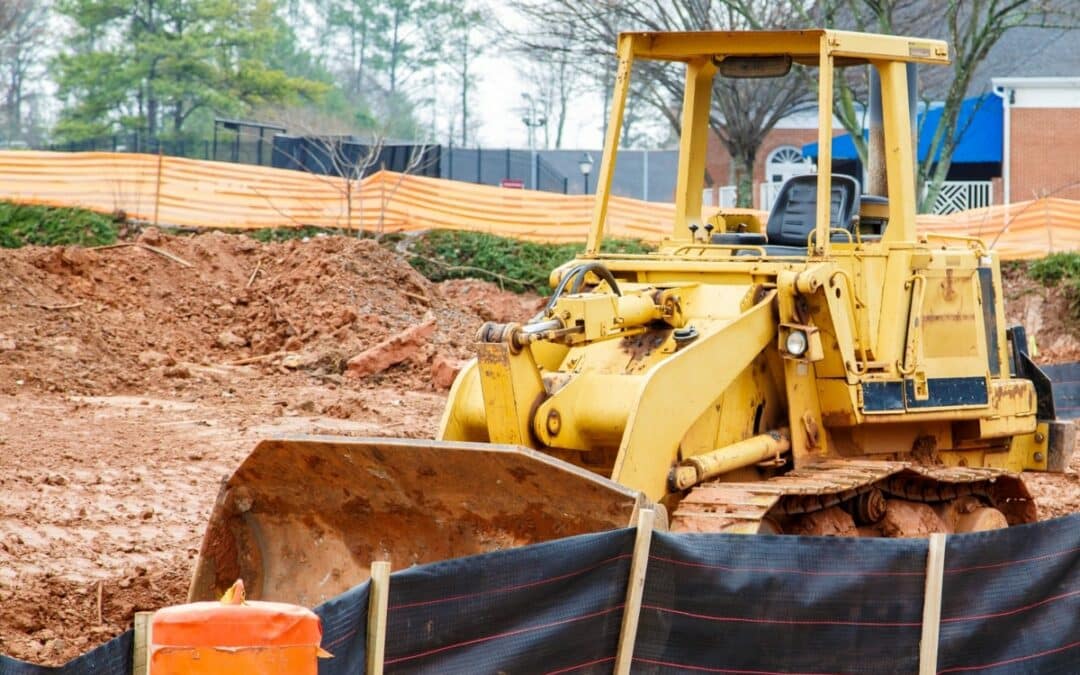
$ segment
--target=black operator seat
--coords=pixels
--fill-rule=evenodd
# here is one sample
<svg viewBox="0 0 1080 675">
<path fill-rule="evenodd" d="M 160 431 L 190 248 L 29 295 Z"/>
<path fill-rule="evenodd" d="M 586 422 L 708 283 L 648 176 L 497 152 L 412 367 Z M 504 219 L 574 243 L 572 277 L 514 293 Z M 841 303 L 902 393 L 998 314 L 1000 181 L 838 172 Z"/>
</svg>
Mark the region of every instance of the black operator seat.
<svg viewBox="0 0 1080 675">
<path fill-rule="evenodd" d="M 764 248 L 768 256 L 806 256 L 808 239 L 815 226 L 817 186 L 817 174 L 807 174 L 789 179 L 781 187 L 767 221 L 766 236 L 759 233 L 719 233 L 712 236 L 711 243 L 718 244 L 756 246 Z M 853 232 L 855 217 L 859 212 L 860 190 L 858 182 L 852 177 L 841 174 L 832 174 L 830 228 Z M 834 232 L 832 240 L 847 242 L 849 238 Z M 739 250 L 738 255 L 756 255 L 755 249 Z"/>
<path fill-rule="evenodd" d="M 815 228 L 817 187 L 817 176 L 813 174 L 792 177 L 782 186 L 770 213 L 767 225 L 768 244 L 765 248 L 768 255 L 787 256 L 806 256 L 808 239 Z M 859 213 L 860 189 L 858 182 L 852 177 L 841 174 L 832 174 L 831 190 L 830 229 L 837 229 L 852 233 L 855 216 Z M 835 232 L 832 236 L 834 241 L 851 241 L 848 237 Z"/>
</svg>

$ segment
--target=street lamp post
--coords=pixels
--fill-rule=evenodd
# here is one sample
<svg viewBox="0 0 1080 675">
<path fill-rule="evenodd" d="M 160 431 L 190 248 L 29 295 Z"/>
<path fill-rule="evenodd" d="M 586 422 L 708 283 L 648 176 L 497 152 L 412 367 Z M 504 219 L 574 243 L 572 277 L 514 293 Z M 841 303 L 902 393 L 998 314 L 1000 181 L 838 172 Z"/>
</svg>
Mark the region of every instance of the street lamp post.
<svg viewBox="0 0 1080 675">
<path fill-rule="evenodd" d="M 583 176 L 584 182 L 584 189 L 583 194 L 589 194 L 589 176 L 592 170 L 594 163 L 592 156 L 586 152 L 579 161 L 578 164 L 579 169 Z"/>
<path fill-rule="evenodd" d="M 528 141 L 530 150 L 535 150 L 535 130 L 547 124 L 547 118 L 537 110 L 536 104 L 531 95 L 523 92 L 522 97 L 527 104 L 524 110 L 522 121 L 528 129 Z"/>
</svg>

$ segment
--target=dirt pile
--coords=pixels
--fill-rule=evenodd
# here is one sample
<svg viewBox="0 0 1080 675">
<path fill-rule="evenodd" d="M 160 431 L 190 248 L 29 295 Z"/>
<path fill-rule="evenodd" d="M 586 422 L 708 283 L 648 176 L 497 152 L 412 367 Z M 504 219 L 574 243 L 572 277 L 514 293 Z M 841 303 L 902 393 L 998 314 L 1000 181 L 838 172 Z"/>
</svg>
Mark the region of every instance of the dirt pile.
<svg viewBox="0 0 1080 675">
<path fill-rule="evenodd" d="M 1006 325 L 1023 325 L 1029 337 L 1034 337 L 1038 353 L 1035 361 L 1043 363 L 1068 363 L 1080 361 L 1080 320 L 1073 315 L 1062 288 L 1058 286 L 1047 286 L 1028 277 L 1020 266 L 1009 266 L 1002 270 L 1005 301 Z"/>
<path fill-rule="evenodd" d="M 523 304 L 483 282 L 447 283 L 447 297 L 396 255 L 370 240 L 322 236 L 307 241 L 261 244 L 245 236 L 209 233 L 191 237 L 171 237 L 148 229 L 137 244 L 98 250 L 32 247 L 0 252 L 0 293 L 6 300 L 0 307 L 0 393 L 13 393 L 23 385 L 68 394 L 109 394 L 154 391 L 183 392 L 193 377 L 229 382 L 238 367 L 266 367 L 282 375 L 298 370 L 339 384 L 349 358 L 415 326 L 434 321 L 435 330 L 405 358 L 367 375 L 420 388 L 437 355 L 457 360 L 468 356 L 479 321 L 495 316 L 508 317 L 510 306 Z"/>
</svg>

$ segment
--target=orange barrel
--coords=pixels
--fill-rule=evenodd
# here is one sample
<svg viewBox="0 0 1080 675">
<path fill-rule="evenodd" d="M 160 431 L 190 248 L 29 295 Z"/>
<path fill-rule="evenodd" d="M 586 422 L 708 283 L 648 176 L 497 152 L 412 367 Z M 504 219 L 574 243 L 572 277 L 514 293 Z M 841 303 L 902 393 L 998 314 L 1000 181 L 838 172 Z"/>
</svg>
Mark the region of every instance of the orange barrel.
<svg viewBox="0 0 1080 675">
<path fill-rule="evenodd" d="M 320 619 L 306 608 L 283 603 L 254 601 L 243 604 L 226 604 L 222 602 L 201 602 L 165 608 L 153 614 L 150 633 L 151 675 L 249 674 L 254 675 L 287 673 L 301 675 L 316 675 L 319 650 L 322 632 Z"/>
</svg>

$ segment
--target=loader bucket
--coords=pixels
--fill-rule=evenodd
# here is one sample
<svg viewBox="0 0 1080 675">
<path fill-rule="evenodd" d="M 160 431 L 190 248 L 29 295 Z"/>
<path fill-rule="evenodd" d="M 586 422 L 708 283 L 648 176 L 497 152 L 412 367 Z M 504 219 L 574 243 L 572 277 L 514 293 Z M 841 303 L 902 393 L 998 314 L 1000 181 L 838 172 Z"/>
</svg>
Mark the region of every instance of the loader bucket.
<svg viewBox="0 0 1080 675">
<path fill-rule="evenodd" d="M 516 446 L 420 440 L 303 436 L 261 441 L 220 490 L 203 541 L 189 593 L 190 601 L 217 599 L 237 578 L 243 579 L 249 598 L 287 602 L 312 607 L 367 579 L 371 561 L 388 560 L 397 568 L 540 542 L 561 537 L 629 526 L 636 506 L 646 504 L 641 494 L 573 465 L 532 450 Z"/>
</svg>

